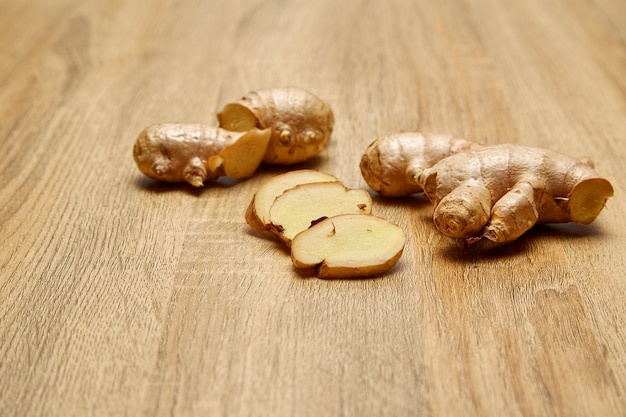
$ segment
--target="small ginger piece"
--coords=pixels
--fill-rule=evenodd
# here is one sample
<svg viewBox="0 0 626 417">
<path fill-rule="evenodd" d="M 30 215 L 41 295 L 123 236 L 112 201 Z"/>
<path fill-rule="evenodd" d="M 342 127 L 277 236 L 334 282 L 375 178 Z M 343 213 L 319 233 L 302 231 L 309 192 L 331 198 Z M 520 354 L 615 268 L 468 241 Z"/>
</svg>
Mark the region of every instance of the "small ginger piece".
<svg viewBox="0 0 626 417">
<path fill-rule="evenodd" d="M 479 144 L 449 135 L 439 134 L 423 134 L 414 132 L 387 135 L 377 139 L 369 145 L 361 159 L 360 166 L 362 176 L 371 188 L 384 196 L 393 197 L 406 196 L 423 191 L 421 187 L 417 182 L 417 178 L 424 169 L 430 167 L 445 157 L 455 153 L 478 147 Z"/>
<path fill-rule="evenodd" d="M 270 128 L 272 133 L 263 161 L 268 164 L 276 164 L 289 165 L 302 162 L 321 152 L 329 142 L 334 123 L 334 116 L 330 105 L 313 94 L 305 90 L 294 87 L 287 87 L 261 90 L 250 92 L 238 101 L 226 104 L 217 116 L 220 126 L 225 129 L 233 131 L 247 131 L 255 127 L 262 129 Z"/>
<path fill-rule="evenodd" d="M 234 179 L 250 177 L 262 162 L 270 137 L 270 129 L 261 130 L 254 128 L 244 132 L 232 132 L 220 128 L 191 123 L 160 123 L 148 127 L 141 132 L 136 141 L 133 150 L 134 159 L 140 171 L 145 175 L 156 180 L 166 182 L 186 182 L 196 187 L 202 187 L 207 180 L 212 180 L 224 175 Z"/>
<path fill-rule="evenodd" d="M 433 218 L 438 229 L 447 236 L 465 238 L 471 243 L 483 237 L 496 242 L 504 242 L 516 239 L 536 224 L 574 222 L 582 224 L 591 223 L 599 214 L 614 191 L 610 182 L 599 175 L 589 160 L 578 160 L 550 150 L 520 145 L 504 144 L 481 147 L 449 156 L 421 173 L 417 181 L 435 208 Z"/>
<path fill-rule="evenodd" d="M 406 242 L 406 235 L 401 228 L 383 219 L 372 215 L 356 214 L 345 214 L 327 218 L 294 236 L 291 246 L 291 258 L 295 267 L 301 269 L 315 269 L 317 277 L 324 278 L 362 278 L 381 274 L 392 268 L 401 256 Z"/>
<path fill-rule="evenodd" d="M 274 201 L 287 190 L 295 187 L 301 184 L 327 182 L 338 182 L 339 180 L 334 176 L 320 171 L 308 169 L 304 169 L 287 172 L 273 177 L 262 185 L 255 194 L 246 212 L 246 222 L 254 229 L 258 232 L 265 235 L 273 235 L 270 231 L 270 208 Z"/>
<path fill-rule="evenodd" d="M 270 208 L 269 217 L 269 230 L 289 246 L 295 235 L 311 226 L 315 222 L 324 217 L 329 217 L 341 214 L 370 214 L 372 205 L 372 201 L 368 192 L 362 189 L 349 189 L 339 182 L 319 182 L 298 185 L 286 191 L 274 200 Z"/>
</svg>

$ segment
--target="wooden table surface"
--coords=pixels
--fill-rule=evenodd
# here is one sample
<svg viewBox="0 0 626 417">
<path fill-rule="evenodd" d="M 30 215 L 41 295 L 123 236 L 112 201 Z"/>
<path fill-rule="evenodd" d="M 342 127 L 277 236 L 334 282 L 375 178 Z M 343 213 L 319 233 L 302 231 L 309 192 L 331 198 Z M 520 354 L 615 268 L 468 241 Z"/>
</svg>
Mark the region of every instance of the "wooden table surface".
<svg viewBox="0 0 626 417">
<path fill-rule="evenodd" d="M 626 2 L 618 0 L 433 1 L 279 0 L 148 1 L 0 0 L 0 416 L 626 416 L 626 199 Z M 398 131 L 447 132 L 489 144 L 508 142 L 544 146 L 574 156 L 589 156 L 617 191 L 594 224 L 539 227 L 509 245 L 467 247 L 439 233 L 432 224 L 430 204 L 421 196 L 394 200 L 374 195 L 374 212 L 400 225 L 408 234 L 407 250 L 393 270 L 375 279 L 327 281 L 297 274 L 285 248 L 252 232 L 244 220 L 244 211 L 260 183 L 289 168 L 263 167 L 248 181 L 219 180 L 199 190 L 185 185 L 161 185 L 141 175 L 131 156 L 136 135 L 149 124 L 170 121 L 216 124 L 215 114 L 223 105 L 252 90 L 288 85 L 306 88 L 331 103 L 337 120 L 329 147 L 316 159 L 293 168 L 314 168 L 333 173 L 350 187 L 367 187 L 357 167 L 364 149 L 374 138 Z"/>
</svg>

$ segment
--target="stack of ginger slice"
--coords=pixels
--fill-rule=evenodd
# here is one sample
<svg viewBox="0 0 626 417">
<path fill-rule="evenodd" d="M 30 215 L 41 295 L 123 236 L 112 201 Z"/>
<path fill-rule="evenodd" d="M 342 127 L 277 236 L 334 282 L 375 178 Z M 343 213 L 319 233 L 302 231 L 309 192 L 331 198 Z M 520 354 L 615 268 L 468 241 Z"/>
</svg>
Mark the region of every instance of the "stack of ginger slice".
<svg viewBox="0 0 626 417">
<path fill-rule="evenodd" d="M 400 227 L 372 214 L 372 198 L 365 189 L 349 189 L 334 176 L 320 171 L 304 169 L 289 172 L 275 176 L 261 186 L 254 196 L 246 212 L 246 221 L 255 230 L 265 236 L 279 240 L 290 248 L 292 262 L 297 269 L 314 271 L 319 278 L 361 278 L 379 275 L 391 269 L 401 257 L 406 241 L 406 234 Z"/>
</svg>

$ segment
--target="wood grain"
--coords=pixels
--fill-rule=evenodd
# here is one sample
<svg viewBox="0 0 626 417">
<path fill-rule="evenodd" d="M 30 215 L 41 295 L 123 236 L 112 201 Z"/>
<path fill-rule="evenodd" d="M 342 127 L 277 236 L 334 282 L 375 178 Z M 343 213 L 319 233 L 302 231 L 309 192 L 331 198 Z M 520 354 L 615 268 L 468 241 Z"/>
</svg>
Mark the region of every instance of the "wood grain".
<svg viewBox="0 0 626 417">
<path fill-rule="evenodd" d="M 0 415 L 5 416 L 619 416 L 626 415 L 626 227 L 626 183 L 626 2 L 616 0 L 440 1 L 263 1 L 221 0 L 186 2 L 39 0 L 24 2 L 0 0 L 0 323 Z M 251 90 L 286 85 L 305 87 L 331 103 L 337 121 L 330 146 L 319 158 L 300 166 L 330 171 L 352 187 L 366 186 L 357 167 L 363 150 L 377 136 L 400 131 L 447 132 L 489 144 L 507 142 L 545 146 L 571 155 L 590 157 L 615 186 L 616 194 L 598 220 L 588 227 L 568 225 L 538 227 L 511 245 L 467 248 L 439 234 L 430 220 L 431 208 L 421 196 L 397 200 L 375 197 L 374 211 L 398 223 L 410 235 L 405 254 L 391 273 L 373 280 L 327 281 L 297 275 L 284 248 L 253 233 L 243 220 L 244 211 L 260 183 L 283 169 L 264 167 L 254 178 L 240 182 L 220 180 L 200 190 L 156 183 L 140 175 L 130 155 L 135 136 L 147 125 L 170 120 L 215 124 L 215 114 L 224 104 Z"/>
</svg>

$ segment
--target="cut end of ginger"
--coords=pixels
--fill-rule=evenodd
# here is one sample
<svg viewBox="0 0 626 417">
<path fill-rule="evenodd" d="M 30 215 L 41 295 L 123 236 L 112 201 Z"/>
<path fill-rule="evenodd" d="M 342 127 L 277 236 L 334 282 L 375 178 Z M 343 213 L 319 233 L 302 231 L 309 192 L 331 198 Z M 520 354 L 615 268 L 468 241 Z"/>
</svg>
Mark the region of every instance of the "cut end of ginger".
<svg viewBox="0 0 626 417">
<path fill-rule="evenodd" d="M 397 262 L 401 256 L 406 242 L 406 234 L 400 227 L 374 215 L 352 214 L 344 214 L 327 218 L 299 233 L 293 238 L 291 246 L 291 256 L 294 266 L 299 269 L 315 269 L 318 278 L 364 278 L 381 274 L 392 268 Z"/>
<path fill-rule="evenodd" d="M 259 120 L 252 110 L 245 106 L 239 103 L 228 103 L 217 115 L 218 121 L 221 127 L 227 130 L 239 132 L 247 131 L 259 125 Z"/>
<path fill-rule="evenodd" d="M 572 221 L 582 224 L 588 224 L 594 221 L 604 207 L 608 199 L 614 195 L 614 190 L 611 184 L 606 180 L 602 178 L 593 178 L 581 182 L 576 185 L 569 197 L 569 207 Z"/>
<path fill-rule="evenodd" d="M 223 169 L 226 176 L 236 179 L 249 177 L 254 173 L 261 163 L 265 154 L 271 134 L 271 129 L 266 129 L 262 130 L 254 128 L 244 134 L 236 141 L 221 151 L 219 155 L 219 164 Z"/>
</svg>

